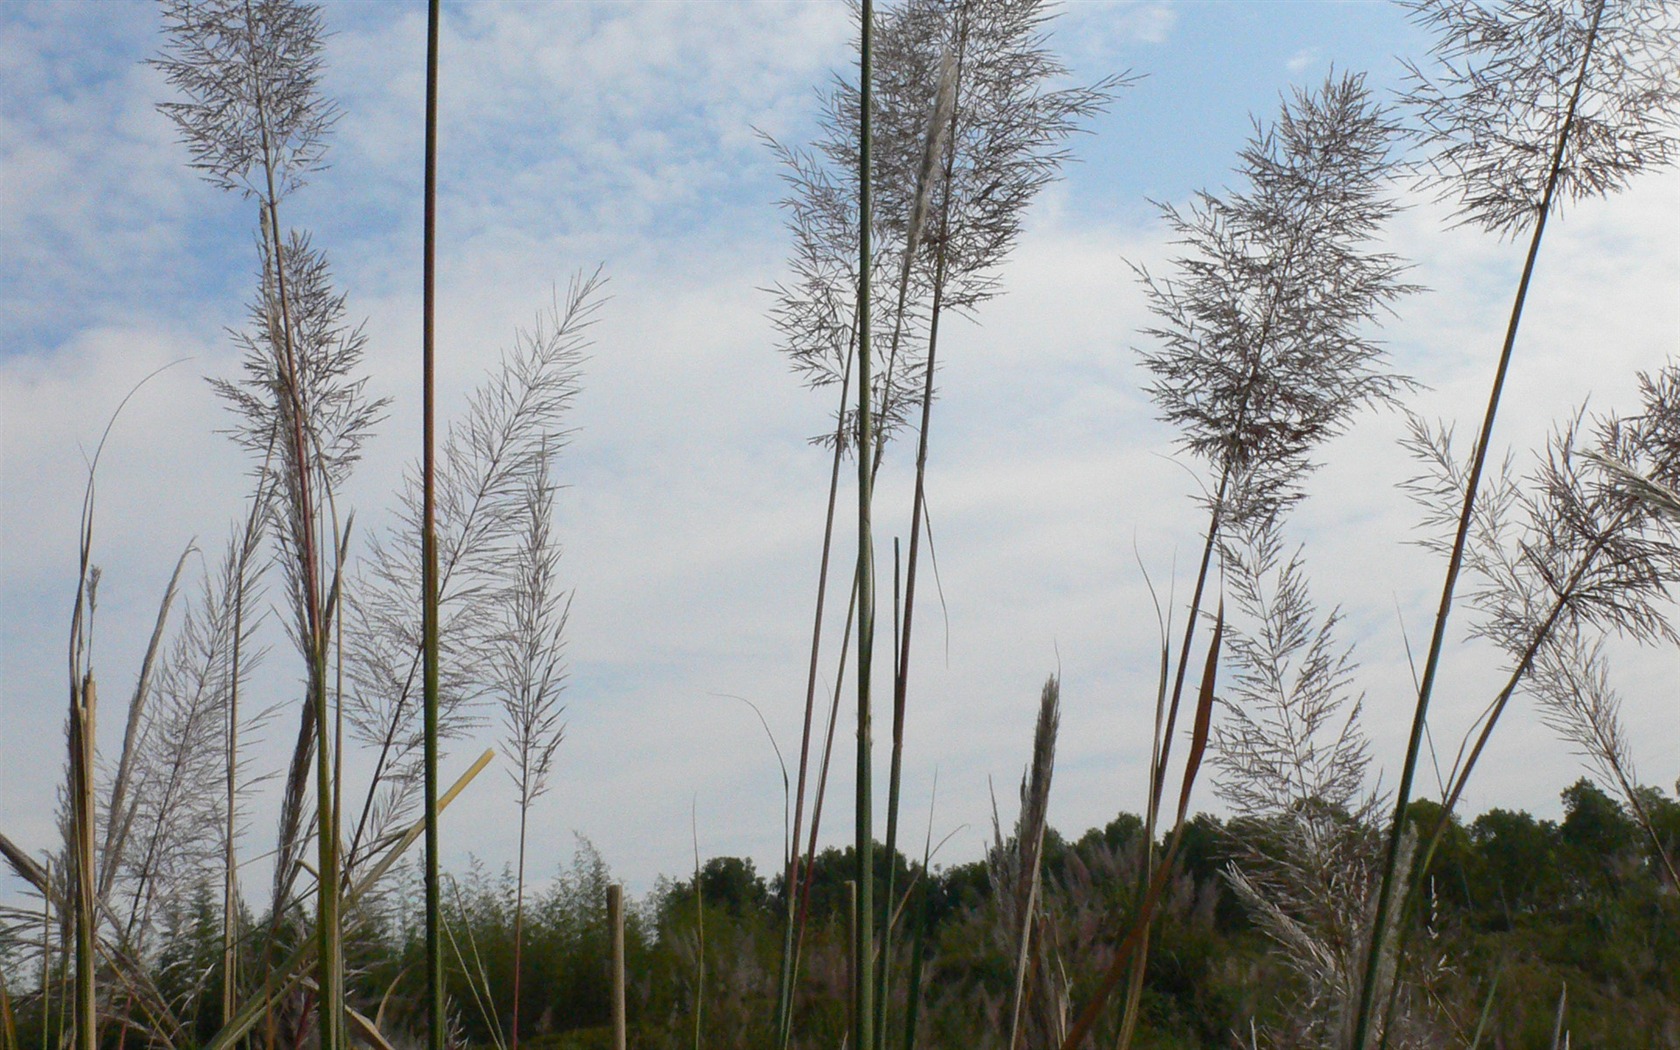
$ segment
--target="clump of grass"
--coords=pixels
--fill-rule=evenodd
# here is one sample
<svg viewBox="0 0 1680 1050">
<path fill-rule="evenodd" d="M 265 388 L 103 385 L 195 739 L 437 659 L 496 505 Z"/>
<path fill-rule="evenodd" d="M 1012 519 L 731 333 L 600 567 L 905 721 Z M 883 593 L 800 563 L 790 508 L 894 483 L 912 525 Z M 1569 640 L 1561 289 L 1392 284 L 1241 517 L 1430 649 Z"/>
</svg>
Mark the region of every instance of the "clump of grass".
<svg viewBox="0 0 1680 1050">
<path fill-rule="evenodd" d="M 810 152 L 770 143 L 788 167 L 793 282 L 777 286 L 772 316 L 793 366 L 813 387 L 842 387 L 834 430 L 815 439 L 833 446 L 834 457 L 813 636 L 787 884 L 798 883 L 828 568 L 841 457 L 855 451 L 873 479 L 890 439 L 919 414 L 920 426 L 901 627 L 894 636 L 893 765 L 889 773 L 887 846 L 896 849 L 900 771 L 919 555 L 924 528 L 926 460 L 940 317 L 952 309 L 968 312 L 998 292 L 993 272 L 1018 237 L 1022 211 L 1068 157 L 1063 144 L 1083 118 L 1103 108 L 1125 78 L 1113 77 L 1086 88 L 1050 87 L 1065 71 L 1046 46 L 1043 29 L 1049 15 L 1043 3 L 974 2 L 954 5 L 917 0 L 876 16 L 871 5 L 861 17 L 874 43 L 862 88 L 843 83 L 828 98 L 822 138 Z M 803 909 L 790 895 L 777 1027 L 779 1045 L 786 1045 Z M 861 649 L 863 576 L 856 574 L 843 647 L 850 644 L 852 614 L 859 613 Z M 824 776 L 820 773 L 804 869 L 814 855 Z M 865 915 L 875 915 L 873 895 L 859 880 Z M 866 160 L 859 169 L 864 122 L 871 128 Z M 886 997 L 885 949 L 876 998 Z M 853 196 L 854 178 L 867 184 L 862 196 Z M 880 307 L 866 316 L 865 298 Z M 861 436 L 866 417 L 873 436 Z"/>
<path fill-rule="evenodd" d="M 343 1045 L 343 976 L 340 958 L 340 873 L 330 726 L 328 667 L 337 596 L 336 564 L 344 542 L 332 497 L 381 408 L 362 396 L 360 383 L 349 378 L 359 358 L 358 336 L 339 327 L 344 300 L 332 292 L 324 261 L 303 235 L 282 233 L 279 204 L 323 163 L 325 138 L 337 111 L 318 91 L 323 29 L 318 7 L 289 0 L 174 0 L 164 8 L 168 45 L 155 63 L 184 98 L 161 106 L 183 135 L 194 166 L 213 184 L 257 199 L 261 206 L 262 281 L 256 309 L 256 334 L 247 341 L 248 392 L 223 388 L 246 422 L 242 438 L 247 446 L 269 448 L 280 434 L 278 463 L 262 461 L 277 473 L 276 533 L 293 605 L 294 635 L 309 674 L 287 799 L 273 909 L 279 914 L 295 863 L 294 851 L 308 755 L 315 754 L 315 795 L 319 1024 L 324 1050 Z"/>
</svg>

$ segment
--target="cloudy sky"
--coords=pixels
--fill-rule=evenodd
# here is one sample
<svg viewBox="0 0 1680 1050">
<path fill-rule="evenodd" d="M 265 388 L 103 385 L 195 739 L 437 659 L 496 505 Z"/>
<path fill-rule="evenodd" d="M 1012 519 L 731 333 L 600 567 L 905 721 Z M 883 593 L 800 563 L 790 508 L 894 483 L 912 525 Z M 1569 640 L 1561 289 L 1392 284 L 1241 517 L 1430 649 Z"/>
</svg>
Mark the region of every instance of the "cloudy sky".
<svg viewBox="0 0 1680 1050">
<path fill-rule="evenodd" d="M 609 281 L 563 461 L 557 523 L 572 600 L 567 738 L 535 818 L 538 874 L 569 858 L 581 834 L 638 893 L 704 854 L 748 855 L 770 871 L 782 844 L 782 774 L 750 699 L 789 758 L 797 748 L 828 460 L 805 442 L 832 409 L 777 357 L 765 289 L 786 274 L 780 172 L 760 136 L 809 141 L 821 87 L 850 68 L 850 24 L 841 3 L 653 1 L 444 5 L 439 281 L 442 408 L 450 414 L 574 274 L 601 266 Z M 1079 82 L 1127 70 L 1146 75 L 1072 144 L 1080 161 L 1036 202 L 1000 279 L 1006 294 L 945 333 L 928 484 L 943 604 L 921 607 L 906 749 L 906 807 L 919 842 L 937 772 L 934 837 L 954 831 L 945 860 L 976 857 L 989 830 L 989 783 L 1009 812 L 1045 675 L 1063 674 L 1064 717 L 1051 821 L 1070 835 L 1141 805 L 1158 636 L 1147 584 L 1183 599 L 1198 548 L 1197 475 L 1143 396 L 1136 350 L 1149 319 L 1131 264 L 1160 269 L 1172 252 L 1154 205 L 1222 188 L 1254 118 L 1271 119 L 1282 91 L 1360 69 L 1384 92 L 1429 44 L 1396 7 L 1374 3 L 1082 3 L 1064 6 L 1052 39 Z M 196 179 L 157 104 L 171 96 L 148 59 L 161 44 L 152 5 L 54 1 L 0 7 L 0 673 L 0 829 L 34 851 L 50 846 L 63 751 L 65 641 L 87 458 L 124 395 L 151 372 L 114 424 L 99 469 L 94 561 L 103 568 L 94 665 L 102 686 L 101 744 L 112 754 L 157 601 L 178 554 L 192 541 L 216 551 L 244 497 L 246 462 L 220 431 L 230 423 L 204 379 L 234 375 L 238 358 L 228 336 L 254 286 L 253 205 Z M 368 336 L 368 389 L 393 405 L 346 492 L 363 538 L 389 528 L 393 489 L 418 450 L 419 256 L 424 5 L 328 3 L 325 90 L 343 109 L 325 171 L 291 200 L 288 218 L 323 247 Z M 1680 174 L 1659 171 L 1614 200 L 1573 206 L 1547 241 L 1496 441 L 1523 457 L 1588 395 L 1596 409 L 1633 408 L 1637 371 L 1662 366 L 1680 330 Z M 1440 570 L 1416 545 L 1398 413 L 1368 413 L 1329 448 L 1288 533 L 1304 546 L 1319 603 L 1342 608 L 1383 786 L 1392 785 L 1412 707 L 1405 641 L 1426 637 Z M 1399 368 L 1425 384 L 1412 408 L 1474 430 L 1522 248 L 1451 224 L 1443 209 L 1417 198 L 1389 232 L 1427 292 L 1403 301 L 1384 334 Z M 1509 714 L 1465 800 L 1470 813 L 1500 805 L 1554 816 L 1580 764 L 1524 704 Z M 1680 770 L 1672 693 L 1675 653 L 1618 646 L 1616 670 L 1642 781 L 1671 786 Z M 452 867 L 473 855 L 496 868 L 513 856 L 512 788 L 497 770 L 480 779 L 445 820 Z M 1438 695 L 1434 740 L 1449 752 L 1495 687 L 1497 656 L 1455 644 Z M 890 453 L 876 507 L 882 548 L 909 527 L 908 450 Z M 292 696 L 298 672 L 282 639 L 264 667 L 267 698 Z M 253 757 L 277 764 L 294 713 L 288 708 Z M 447 780 L 496 738 L 493 728 L 446 759 Z M 244 849 L 260 855 L 274 827 L 267 811 L 254 818 Z M 850 799 L 850 758 L 837 762 L 831 799 Z M 851 818 L 836 802 L 826 838 L 839 842 Z"/>
</svg>

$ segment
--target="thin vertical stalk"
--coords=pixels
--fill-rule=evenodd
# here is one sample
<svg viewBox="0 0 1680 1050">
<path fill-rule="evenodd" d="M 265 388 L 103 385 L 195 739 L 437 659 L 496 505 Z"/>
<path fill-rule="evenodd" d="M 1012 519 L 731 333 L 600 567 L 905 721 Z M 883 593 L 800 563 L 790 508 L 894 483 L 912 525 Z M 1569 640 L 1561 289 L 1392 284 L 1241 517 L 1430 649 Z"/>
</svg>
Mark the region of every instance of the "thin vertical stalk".
<svg viewBox="0 0 1680 1050">
<path fill-rule="evenodd" d="M 1138 892 L 1142 895 L 1146 890 L 1155 855 L 1156 834 L 1167 766 L 1186 675 L 1187 658 L 1192 646 L 1221 525 L 1222 512 L 1230 478 L 1230 469 L 1224 469 L 1214 498 L 1186 622 L 1164 727 L 1157 723 L 1151 779 L 1144 824 L 1144 863 L 1139 873 Z M 1151 937 L 1151 926 L 1146 922 L 1140 930 L 1136 962 L 1129 975 L 1118 1046 L 1123 1050 L 1131 1045 L 1138 1021 Z"/>
<path fill-rule="evenodd" d="M 848 960 L 847 970 L 849 987 L 851 991 L 851 1022 L 854 1030 L 860 1026 L 857 1013 L 859 997 L 856 990 L 861 982 L 858 967 L 858 938 L 859 930 L 858 883 L 854 878 L 845 881 L 847 902 Z"/>
<path fill-rule="evenodd" d="M 93 790 L 94 742 L 97 693 L 92 674 L 88 672 L 77 682 L 72 682 L 70 747 L 71 751 L 75 891 L 74 906 L 75 961 L 74 1044 L 76 1050 L 95 1050 L 97 1043 L 97 1019 L 95 973 L 94 795 Z"/>
<path fill-rule="evenodd" d="M 51 1025 L 51 991 L 52 931 L 51 915 L 52 911 L 52 898 L 48 890 L 51 885 L 51 858 L 44 863 L 45 876 L 42 895 L 42 945 L 40 986 L 41 1004 L 41 1050 L 48 1050 L 49 1045 L 48 1036 Z"/>
<path fill-rule="evenodd" d="M 1144 962 L 1138 954 L 1144 932 L 1152 920 L 1160 898 L 1168 883 L 1184 834 L 1190 796 L 1207 746 L 1215 697 L 1215 685 L 1224 629 L 1224 608 L 1221 600 L 1200 687 L 1173 831 L 1153 876 L 1142 897 L 1136 918 L 1117 948 L 1115 954 L 1090 1000 L 1074 1021 L 1061 1045 L 1061 1050 L 1077 1050 L 1085 1041 L 1128 966 L 1141 966 Z"/>
<path fill-rule="evenodd" d="M 613 1050 L 626 1050 L 627 1042 L 623 889 L 622 884 L 611 884 L 607 890 L 607 904 L 611 941 L 611 1014 Z"/>
<path fill-rule="evenodd" d="M 1399 855 L 1414 776 L 1458 574 L 1461 567 L 1489 444 L 1531 280 L 1563 165 L 1563 160 L 1604 8 L 1604 0 L 1595 5 L 1579 69 L 1554 148 L 1548 177 L 1520 278 L 1465 489 L 1464 501 L 1453 543 L 1421 681 L 1405 759 L 1397 791 L 1384 868 L 1371 933 L 1351 1050 L 1364 1050 L 1377 993 L 1378 963 L 1384 949 L 1383 934 L 1393 903 Z"/>
<path fill-rule="evenodd" d="M 333 811 L 332 744 L 329 730 L 326 687 L 326 649 L 324 633 L 319 633 L 311 662 L 311 677 L 314 682 L 317 820 L 318 829 L 317 936 L 319 942 L 318 971 L 320 1039 L 322 1050 L 335 1050 L 344 1045 L 342 1027 L 343 988 L 340 955 L 340 899 L 337 858 L 337 829 Z"/>
<path fill-rule="evenodd" d="M 705 934 L 702 874 L 697 829 L 697 800 L 691 800 L 691 832 L 693 839 L 695 864 L 693 881 L 696 919 L 697 969 L 693 1018 L 693 1050 L 703 1050 L 703 1016 L 706 974 L 705 969 Z"/>
<path fill-rule="evenodd" d="M 513 929 L 513 955 L 512 1006 L 508 1042 L 509 1050 L 518 1050 L 521 992 L 523 934 L 523 901 L 528 823 L 528 806 L 521 805 L 516 882 L 516 896 Z"/>
<path fill-rule="evenodd" d="M 237 1009 L 238 939 L 238 878 L 236 845 L 237 823 L 237 780 L 239 737 L 239 691 L 242 663 L 247 572 L 261 526 L 269 457 L 265 457 L 264 467 L 246 524 L 236 565 L 233 627 L 229 671 L 226 748 L 226 807 L 224 858 L 221 1024 L 225 1026 L 230 1023 Z M 270 435 L 271 454 L 275 434 Z"/>
<path fill-rule="evenodd" d="M 871 729 L 871 679 L 874 621 L 874 593 L 872 545 L 872 458 L 867 451 L 874 448 L 871 361 L 871 284 L 872 152 L 871 144 L 873 95 L 872 74 L 873 0 L 862 0 L 860 50 L 859 204 L 858 355 L 858 545 L 856 575 L 858 591 L 856 821 L 857 906 L 854 919 L 854 1050 L 874 1050 L 874 990 L 871 978 L 873 955 L 873 877 Z"/>
<path fill-rule="evenodd" d="M 925 510 L 925 482 L 936 357 L 948 267 L 948 249 L 950 234 L 951 190 L 956 154 L 958 106 L 967 36 L 966 10 L 959 30 L 951 88 L 949 127 L 946 132 L 941 184 L 940 239 L 936 258 L 923 389 L 921 398 L 915 480 L 905 576 L 902 626 L 894 633 L 897 646 L 894 682 L 895 723 L 895 748 L 901 733 L 910 662 L 910 647 L 919 551 Z M 910 258 L 906 252 L 905 282 L 901 282 L 899 317 L 904 316 L 903 300 Z M 889 822 L 896 819 L 896 808 L 889 811 Z M 913 224 L 912 239 L 919 234 L 918 224 Z"/>
<path fill-rule="evenodd" d="M 426 945 L 428 1040 L 429 1050 L 443 1050 L 445 1029 L 441 896 L 439 883 L 438 740 L 439 670 L 438 607 L 439 600 L 435 508 L 434 355 L 437 108 L 440 0 L 429 0 L 426 78 L 424 176 L 423 280 L 422 539 L 423 667 Z"/>
<path fill-rule="evenodd" d="M 882 904 L 883 917 L 876 973 L 876 1002 L 877 1008 L 876 1045 L 883 1048 L 887 1045 L 887 1012 L 890 955 L 893 939 L 897 846 L 897 831 L 902 763 L 903 719 L 903 703 L 895 688 L 895 703 L 889 775 L 885 855 L 887 859 L 886 881 Z M 902 610 L 901 573 L 899 540 L 895 536 L 893 544 L 893 639 L 900 638 Z M 893 676 L 895 683 L 899 678 L 899 649 L 895 643 L 893 650 Z"/>
<path fill-rule="evenodd" d="M 282 236 L 277 210 L 279 195 L 276 182 L 274 151 L 262 81 L 253 68 L 252 75 L 266 193 L 262 211 L 274 269 L 280 319 L 284 395 L 289 402 L 291 451 L 294 477 L 293 510 L 299 550 L 309 662 L 309 692 L 300 737 L 304 739 L 313 718 L 317 766 L 317 903 L 316 934 L 318 947 L 319 1035 L 322 1050 L 338 1050 L 342 1043 L 343 972 L 339 961 L 339 891 L 336 824 L 331 805 L 330 752 L 325 724 L 327 714 L 326 673 L 327 631 L 322 619 L 321 571 L 301 378 L 293 332 Z M 246 6 L 247 33 L 255 34 L 256 20 L 248 0 Z"/>
<path fill-rule="evenodd" d="M 832 461 L 812 636 L 794 814 L 784 878 L 785 906 L 785 927 L 779 978 L 776 1023 L 776 1046 L 785 1049 L 791 1037 L 793 987 L 796 981 L 798 948 L 802 938 L 803 908 L 796 906 L 795 888 L 800 882 L 800 841 L 802 830 L 824 611 L 837 503 L 838 488 L 844 443 L 845 409 L 848 403 L 856 337 L 855 328 L 844 369 Z M 813 847 L 818 815 L 814 812 L 812 821 Z M 829 753 L 825 748 L 823 763 L 825 773 Z"/>
<path fill-rule="evenodd" d="M 879 1019 L 877 1042 L 883 1048 L 887 1043 L 887 996 L 894 902 L 904 729 L 908 690 L 908 674 L 917 560 L 925 501 L 925 482 L 930 418 L 939 330 L 947 271 L 952 176 L 956 151 L 957 104 L 967 32 L 964 12 L 954 50 L 947 50 L 936 95 L 911 217 L 899 286 L 891 360 L 896 362 L 911 268 L 922 233 L 933 176 L 941 175 L 941 237 L 936 257 L 927 354 L 924 371 L 909 547 L 901 594 L 898 542 L 894 542 L 893 705 L 892 741 L 887 810 L 886 848 L 888 871 L 878 979 Z M 876 470 L 884 450 L 884 439 L 876 449 Z"/>
<path fill-rule="evenodd" d="M 1413 869 L 1427 873 L 1452 821 L 1452 815 L 1472 772 L 1505 708 L 1568 608 L 1568 596 L 1574 594 L 1603 545 L 1602 538 L 1589 547 L 1570 574 L 1557 589 L 1558 596 L 1528 642 L 1505 683 L 1487 711 L 1481 730 L 1464 761 L 1451 776 L 1438 816 L 1423 844 L 1414 855 Z M 1409 921 L 1421 903 L 1421 898 L 1408 888 L 1401 900 L 1403 921 L 1399 924 L 1398 945 L 1394 953 L 1394 977 L 1387 998 L 1378 1048 L 1387 1047 L 1392 1021 L 1398 1008 L 1400 986 L 1399 977 L 1416 924 Z M 1620 516 L 1606 528 L 1604 535 L 1614 534 L 1626 518 Z"/>
<path fill-rule="evenodd" d="M 335 680 L 333 690 L 334 725 L 332 747 L 333 760 L 331 777 L 332 875 L 334 952 L 332 967 L 338 991 L 334 1006 L 335 1038 L 348 1050 L 351 1044 L 348 1032 L 350 1010 L 343 954 L 342 886 L 344 881 L 342 828 L 344 658 L 343 617 L 336 614 L 354 519 L 353 513 L 345 520 L 342 533 L 339 528 L 336 506 L 331 504 L 332 495 L 329 490 L 328 497 L 332 510 L 332 526 L 337 548 L 334 569 L 325 610 L 326 629 L 323 635 L 320 663 L 324 684 L 329 646 L 336 640 Z M 326 691 L 323 683 L 322 696 L 325 703 Z"/>
<path fill-rule="evenodd" d="M 808 920 L 809 898 L 813 876 L 818 834 L 826 790 L 826 782 L 831 763 L 835 733 L 838 725 L 839 705 L 843 684 L 845 666 L 848 658 L 857 598 L 856 579 L 854 575 L 846 620 L 842 634 L 842 650 L 839 658 L 824 747 L 813 806 L 813 817 L 807 845 L 798 916 L 798 937 L 795 944 L 796 961 L 802 946 L 803 931 Z"/>
<path fill-rule="evenodd" d="M 16 1023 L 10 994 L 4 976 L 4 972 L 0 970 L 0 1050 L 21 1050 L 16 1029 Z"/>
<path fill-rule="evenodd" d="M 924 846 L 924 859 L 917 886 L 918 900 L 914 910 L 914 931 L 907 987 L 903 1045 L 905 1050 L 915 1050 L 919 1013 L 921 988 L 930 902 L 933 808 L 934 803 L 930 800 L 930 813 L 927 835 Z M 936 770 L 933 795 L 937 794 L 937 774 Z M 883 1039 L 882 1050 L 887 1046 Z"/>
</svg>

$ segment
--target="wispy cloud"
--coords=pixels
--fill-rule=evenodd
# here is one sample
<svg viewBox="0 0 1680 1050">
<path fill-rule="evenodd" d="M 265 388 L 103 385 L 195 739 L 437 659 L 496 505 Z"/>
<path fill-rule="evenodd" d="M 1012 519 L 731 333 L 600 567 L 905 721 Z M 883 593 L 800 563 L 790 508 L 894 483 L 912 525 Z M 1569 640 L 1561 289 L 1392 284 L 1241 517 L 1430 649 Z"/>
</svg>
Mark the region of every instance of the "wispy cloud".
<svg viewBox="0 0 1680 1050">
<path fill-rule="evenodd" d="M 1289 73 L 1297 75 L 1315 67 L 1320 64 L 1321 49 L 1317 47 L 1309 47 L 1296 52 L 1285 62 L 1285 67 Z"/>
</svg>

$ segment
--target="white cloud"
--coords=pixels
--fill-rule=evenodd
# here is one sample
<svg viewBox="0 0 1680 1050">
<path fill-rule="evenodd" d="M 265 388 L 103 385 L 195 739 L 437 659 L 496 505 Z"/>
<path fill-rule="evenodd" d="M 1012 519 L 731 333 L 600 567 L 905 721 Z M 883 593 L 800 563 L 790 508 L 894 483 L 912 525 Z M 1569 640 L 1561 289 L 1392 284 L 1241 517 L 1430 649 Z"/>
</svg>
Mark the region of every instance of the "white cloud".
<svg viewBox="0 0 1680 1050">
<path fill-rule="evenodd" d="M 1052 26 L 1054 46 L 1069 58 L 1071 67 L 1110 71 L 1117 66 L 1139 63 L 1136 52 L 1156 49 L 1167 42 L 1177 24 L 1178 14 L 1174 4 L 1149 0 L 1080 0 L 1062 5 Z"/>
</svg>

